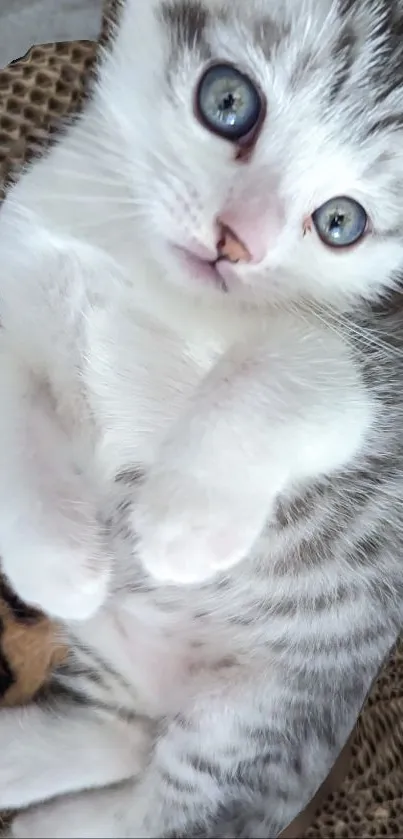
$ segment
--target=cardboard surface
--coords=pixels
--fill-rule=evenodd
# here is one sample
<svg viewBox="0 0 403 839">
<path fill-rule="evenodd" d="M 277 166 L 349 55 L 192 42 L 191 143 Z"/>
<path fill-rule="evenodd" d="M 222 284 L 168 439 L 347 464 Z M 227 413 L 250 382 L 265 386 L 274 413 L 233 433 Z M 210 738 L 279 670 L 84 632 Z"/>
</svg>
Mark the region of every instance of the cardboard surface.
<svg viewBox="0 0 403 839">
<path fill-rule="evenodd" d="M 103 0 L 0 0 L 0 67 L 4 67 L 9 63 L 24 56 L 33 45 L 78 40 L 97 40 L 100 31 L 103 5 Z"/>
</svg>

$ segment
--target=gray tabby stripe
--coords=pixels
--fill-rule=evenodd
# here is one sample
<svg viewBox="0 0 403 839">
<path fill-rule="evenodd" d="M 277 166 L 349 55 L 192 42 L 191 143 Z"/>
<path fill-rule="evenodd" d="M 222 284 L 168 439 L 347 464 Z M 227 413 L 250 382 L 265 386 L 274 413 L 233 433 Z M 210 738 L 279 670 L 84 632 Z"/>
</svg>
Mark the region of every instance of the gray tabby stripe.
<svg viewBox="0 0 403 839">
<path fill-rule="evenodd" d="M 115 482 L 118 483 L 126 484 L 131 487 L 141 481 L 144 477 L 144 470 L 141 469 L 141 467 L 131 467 L 123 470 L 116 475 Z"/>
<path fill-rule="evenodd" d="M 195 754 L 187 755 L 186 759 L 190 766 L 199 773 L 204 774 L 221 780 L 223 773 L 223 769 L 221 764 L 212 760 L 207 760 L 196 753 Z"/>
<path fill-rule="evenodd" d="M 339 14 L 342 19 L 349 15 L 356 6 L 357 8 L 357 0 L 339 0 Z M 362 0 L 358 0 L 359 3 Z"/>
<path fill-rule="evenodd" d="M 209 14 L 203 3 L 198 0 L 173 0 L 173 2 L 164 2 L 162 6 L 162 17 L 165 24 L 169 27 L 179 49 L 193 49 L 196 47 L 204 47 L 204 42 L 203 38 L 205 29 L 209 19 Z"/>
<path fill-rule="evenodd" d="M 70 686 L 65 685 L 61 683 L 55 678 L 50 681 L 38 694 L 36 700 L 39 705 L 44 705 L 52 712 L 59 714 L 61 705 L 71 705 L 88 708 L 93 706 L 93 702 L 85 692 Z"/>
<path fill-rule="evenodd" d="M 346 25 L 340 34 L 333 48 L 332 57 L 336 65 L 335 76 L 334 80 L 330 87 L 329 94 L 330 103 L 333 103 L 342 93 L 345 86 L 348 82 L 350 78 L 356 55 L 356 44 L 357 40 L 355 32 L 352 25 Z"/>
<path fill-rule="evenodd" d="M 59 714 L 61 705 L 75 706 L 109 714 L 114 718 L 131 724 L 141 719 L 141 715 L 137 714 L 130 708 L 125 707 L 120 703 L 118 704 L 112 701 L 105 701 L 92 697 L 88 691 L 88 686 L 85 682 L 81 683 L 79 677 L 73 674 L 68 678 L 59 679 L 57 673 L 54 677 L 38 695 L 37 700 L 38 704 L 45 705 L 52 713 Z"/>
<path fill-rule="evenodd" d="M 271 60 L 273 49 L 278 46 L 287 35 L 289 31 L 289 27 L 285 26 L 281 26 L 269 17 L 266 17 L 256 23 L 254 27 L 254 39 L 256 46 L 260 48 L 267 59 Z"/>
<path fill-rule="evenodd" d="M 381 133 L 385 131 L 397 131 L 403 129 L 403 113 L 399 113 L 397 114 L 392 114 L 378 119 L 368 127 L 366 134 L 368 136 Z M 400 235 L 401 231 L 399 231 Z"/>
<path fill-rule="evenodd" d="M 78 664 L 85 668 L 89 668 L 92 672 L 97 671 L 100 675 L 101 682 L 106 688 L 108 687 L 106 679 L 109 677 L 115 682 L 119 684 L 123 690 L 130 694 L 133 692 L 132 686 L 100 656 L 95 654 L 94 650 L 90 650 L 78 642 L 76 638 L 72 635 L 72 648 L 74 651 L 74 657 L 72 667 L 70 671 L 72 677 L 74 677 L 74 667 Z"/>
<path fill-rule="evenodd" d="M 160 770 L 159 774 L 161 782 L 165 784 L 167 787 L 171 787 L 174 791 L 182 795 L 186 795 L 188 794 L 193 795 L 196 788 L 188 781 L 183 780 L 165 770 Z"/>
</svg>

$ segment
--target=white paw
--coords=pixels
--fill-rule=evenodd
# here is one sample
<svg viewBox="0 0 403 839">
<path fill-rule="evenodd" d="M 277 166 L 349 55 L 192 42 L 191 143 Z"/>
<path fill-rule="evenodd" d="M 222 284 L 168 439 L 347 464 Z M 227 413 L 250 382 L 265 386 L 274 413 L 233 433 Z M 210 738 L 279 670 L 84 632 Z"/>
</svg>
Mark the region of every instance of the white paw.
<svg viewBox="0 0 403 839">
<path fill-rule="evenodd" d="M 42 549 L 38 547 L 26 552 L 25 556 L 21 553 L 17 561 L 5 564 L 5 570 L 14 589 L 21 599 L 39 609 L 51 617 L 61 620 L 85 620 L 93 616 L 106 600 L 110 576 L 110 564 L 105 556 L 100 555 L 91 559 L 86 551 L 78 547 L 73 549 L 57 546 L 53 548 L 47 545 Z"/>
<path fill-rule="evenodd" d="M 132 522 L 136 537 L 139 558 L 147 572 L 158 581 L 177 584 L 191 584 L 204 582 L 218 573 L 235 565 L 248 555 L 263 524 L 252 504 L 245 505 L 245 499 L 234 493 L 219 491 L 205 486 L 188 476 L 168 474 L 159 474 L 146 481 L 141 490 L 134 509 Z"/>
</svg>

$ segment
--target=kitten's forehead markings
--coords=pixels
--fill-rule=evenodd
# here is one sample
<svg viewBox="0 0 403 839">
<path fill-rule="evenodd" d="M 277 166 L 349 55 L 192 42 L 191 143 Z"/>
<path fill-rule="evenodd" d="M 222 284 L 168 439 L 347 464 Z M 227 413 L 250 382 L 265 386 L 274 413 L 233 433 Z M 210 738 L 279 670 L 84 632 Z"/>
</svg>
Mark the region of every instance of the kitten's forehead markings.
<svg viewBox="0 0 403 839">
<path fill-rule="evenodd" d="M 335 63 L 335 75 L 329 91 L 329 97 L 330 103 L 333 103 L 343 92 L 350 79 L 356 58 L 357 52 L 357 36 L 352 23 L 347 23 L 337 38 L 332 50 L 332 58 Z"/>
<path fill-rule="evenodd" d="M 357 0 L 339 0 L 339 13 L 341 18 L 343 18 L 348 15 L 349 15 L 352 10 L 357 6 Z"/>
<path fill-rule="evenodd" d="M 254 27 L 254 41 L 257 47 L 261 49 L 265 57 L 269 60 L 271 59 L 273 50 L 287 37 L 290 31 L 290 26 L 286 24 L 281 25 L 269 17 L 265 17 L 256 23 Z"/>
<path fill-rule="evenodd" d="M 196 48 L 204 50 L 205 46 L 205 41 L 204 37 L 206 28 L 209 22 L 210 14 L 202 2 L 195 0 L 173 0 L 169 2 L 162 3 L 162 17 L 164 24 L 168 26 L 171 36 L 176 48 L 180 50 L 187 49 L 192 50 Z"/>
<path fill-rule="evenodd" d="M 401 131 L 403 128 L 403 113 L 399 113 L 395 114 L 393 113 L 378 119 L 369 125 L 367 132 L 367 136 L 381 133 L 385 131 Z M 385 158 L 385 154 L 382 154 L 381 158 Z"/>
<path fill-rule="evenodd" d="M 116 483 L 122 483 L 131 486 L 143 480 L 144 476 L 143 470 L 139 467 L 128 467 L 118 473 L 115 478 Z"/>
</svg>

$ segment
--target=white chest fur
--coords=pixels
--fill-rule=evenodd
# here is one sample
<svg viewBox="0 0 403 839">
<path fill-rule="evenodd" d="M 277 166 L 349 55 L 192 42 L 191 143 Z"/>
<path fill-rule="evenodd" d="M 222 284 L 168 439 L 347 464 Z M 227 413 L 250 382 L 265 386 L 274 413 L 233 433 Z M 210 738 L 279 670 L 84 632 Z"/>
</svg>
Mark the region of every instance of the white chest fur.
<svg viewBox="0 0 403 839">
<path fill-rule="evenodd" d="M 121 303 L 93 309 L 87 325 L 87 333 L 89 350 L 85 372 L 89 395 L 100 432 L 101 445 L 100 454 L 103 467 L 114 474 L 130 465 L 152 463 L 163 437 L 181 413 L 201 382 L 217 361 L 240 336 L 244 336 L 251 326 L 247 317 L 242 319 L 222 308 L 216 312 L 209 310 L 206 317 L 197 312 L 197 308 L 193 305 L 179 307 L 168 315 L 166 307 L 173 306 L 172 292 L 156 302 L 146 296 L 145 302 L 141 289 L 133 289 L 130 309 Z"/>
</svg>

